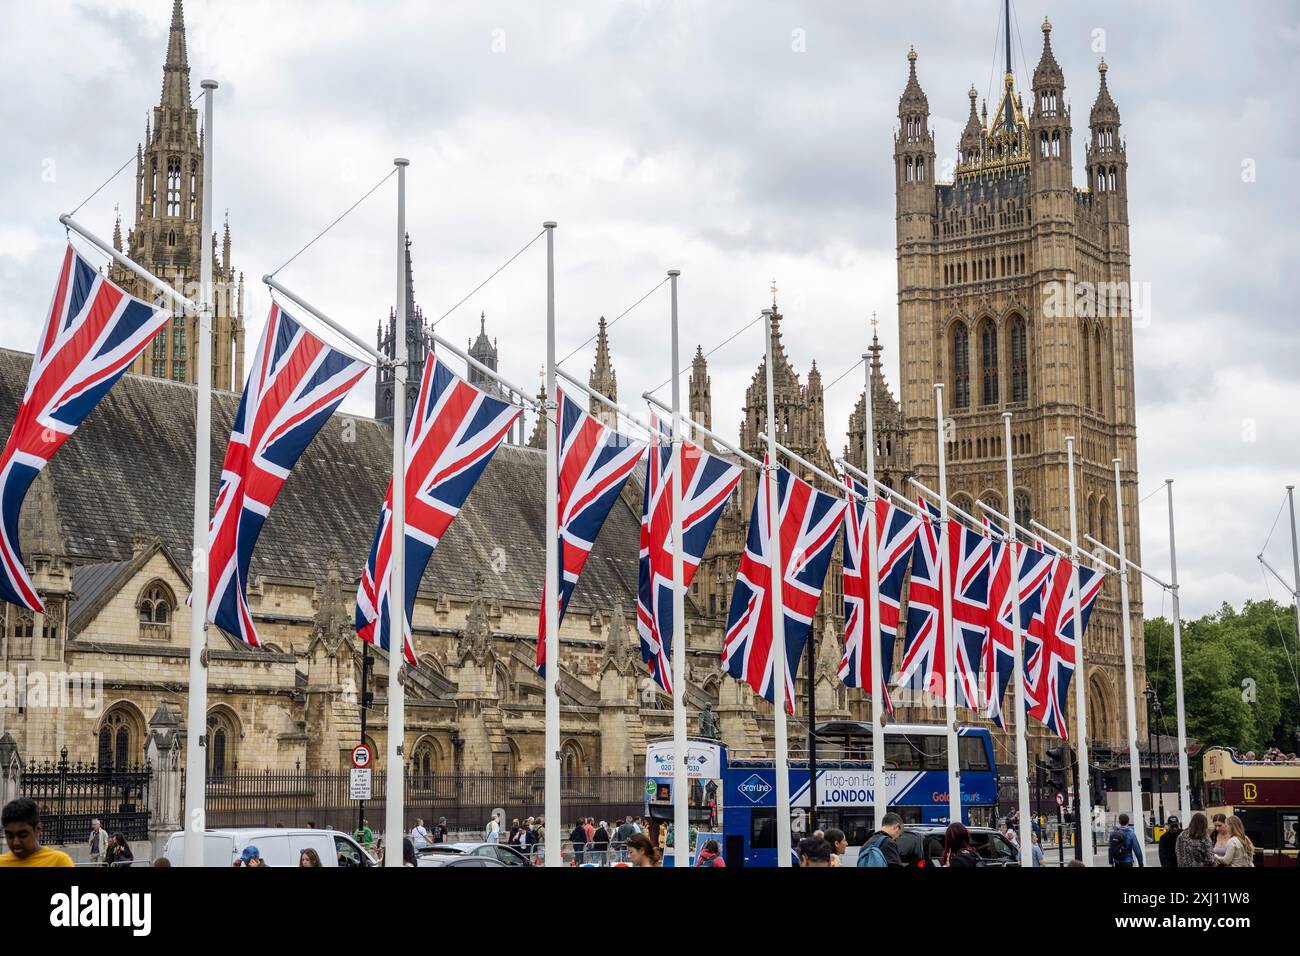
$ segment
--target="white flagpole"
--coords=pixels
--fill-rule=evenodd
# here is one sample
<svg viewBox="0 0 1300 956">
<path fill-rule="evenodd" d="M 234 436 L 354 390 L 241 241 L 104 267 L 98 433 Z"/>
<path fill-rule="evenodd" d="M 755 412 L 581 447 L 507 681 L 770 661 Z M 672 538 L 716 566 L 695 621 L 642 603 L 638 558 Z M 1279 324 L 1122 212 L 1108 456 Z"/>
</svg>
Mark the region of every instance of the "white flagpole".
<svg viewBox="0 0 1300 956">
<path fill-rule="evenodd" d="M 876 505 L 877 501 L 871 367 L 870 357 L 864 353 L 865 378 L 864 407 L 864 446 L 868 485 L 866 508 L 867 540 L 867 564 L 870 616 L 864 627 L 864 640 L 868 641 L 872 673 L 871 687 L 872 725 L 871 731 L 872 749 L 873 828 L 879 831 L 884 814 L 888 811 L 888 795 L 886 791 L 884 748 L 884 717 L 883 697 L 886 677 L 883 673 L 883 655 L 881 646 L 879 561 Z"/>
<path fill-rule="evenodd" d="M 403 866 L 404 806 L 404 688 L 402 682 L 405 634 L 405 442 L 406 390 L 408 374 L 406 277 L 405 268 L 405 172 L 410 160 L 398 158 L 394 160 L 398 175 L 396 326 L 394 332 L 394 377 L 392 473 L 392 537 L 389 586 L 390 614 L 388 661 L 388 697 L 384 864 L 387 868 Z"/>
<path fill-rule="evenodd" d="M 204 80 L 204 128 L 200 260 L 200 283 L 197 336 L 195 465 L 194 472 L 191 583 L 192 599 L 187 712 L 185 825 L 187 838 L 184 842 L 183 861 L 186 867 L 204 866 L 203 834 L 206 828 L 206 720 L 208 688 L 206 641 L 208 609 L 211 410 L 213 262 L 211 217 L 213 176 L 213 93 L 219 84 L 212 80 Z"/>
<path fill-rule="evenodd" d="M 774 702 L 774 763 L 776 794 L 777 867 L 791 866 L 791 811 L 787 737 L 786 656 L 783 593 L 783 565 L 780 536 L 781 518 L 779 499 L 778 464 L 774 401 L 773 372 L 772 310 L 767 308 L 763 311 L 766 348 L 765 360 L 768 451 L 768 465 L 762 479 L 767 482 L 770 573 L 772 596 L 771 638 Z"/>
<path fill-rule="evenodd" d="M 1014 715 L 1016 734 L 1016 757 L 1019 825 L 1020 863 L 1022 867 L 1033 867 L 1033 831 L 1029 795 L 1028 745 L 1025 700 L 1023 646 L 1021 628 L 1020 586 L 1019 579 L 1022 555 L 1015 534 L 1016 515 L 1012 444 L 1012 413 L 1004 412 L 1004 446 L 1006 454 L 1006 470 L 1008 537 L 1006 545 L 1010 550 L 1010 585 L 1012 596 L 1012 634 L 1014 653 Z M 987 691 L 996 694 L 998 689 L 995 685 Z"/>
<path fill-rule="evenodd" d="M 1137 697 L 1134 683 L 1128 573 L 1120 466 L 1121 460 L 1117 458 L 1112 460 L 1114 473 L 1119 561 L 1119 580 L 1121 603 L 1123 652 L 1126 701 L 1126 721 L 1129 746 L 1131 817 L 1140 839 L 1144 839 L 1143 833 L 1141 771 L 1137 731 Z M 1076 616 L 1076 630 L 1080 630 L 1078 620 Z M 1081 630 L 1078 644 L 1082 644 Z"/>
<path fill-rule="evenodd" d="M 1288 500 L 1293 556 L 1293 576 L 1294 586 L 1292 590 L 1293 596 L 1296 596 L 1297 612 L 1297 635 L 1300 640 L 1300 544 L 1297 539 L 1297 530 L 1294 501 L 1294 484 L 1286 486 Z"/>
<path fill-rule="evenodd" d="M 949 822 L 962 821 L 958 740 L 956 726 L 956 697 L 953 643 L 952 598 L 948 567 L 948 508 L 946 478 L 946 457 L 943 412 L 943 383 L 935 383 L 940 523 L 938 566 L 942 599 L 943 651 L 940 664 L 945 680 L 945 718 L 947 745 Z"/>
<path fill-rule="evenodd" d="M 545 789 L 544 862 L 547 867 L 562 867 L 562 853 L 560 756 L 560 709 L 558 697 L 559 649 L 558 623 L 559 553 L 558 524 L 558 472 L 559 410 L 556 401 L 554 262 L 553 240 L 556 223 L 548 220 L 543 225 L 547 233 L 547 280 L 546 319 L 547 323 L 545 400 L 543 414 L 549 417 L 546 429 L 546 507 L 544 612 L 545 616 L 545 722 L 544 731 Z"/>
<path fill-rule="evenodd" d="M 1179 771 L 1180 813 L 1181 821 L 1186 827 L 1192 812 L 1190 794 L 1190 776 L 1188 762 L 1182 660 L 1180 607 L 1177 572 L 1172 489 L 1173 479 L 1166 479 L 1170 547 L 1173 638 Z"/>
<path fill-rule="evenodd" d="M 690 866 L 691 850 L 689 836 L 688 769 L 686 765 L 688 746 L 686 701 L 685 634 L 682 498 L 682 427 L 680 404 L 680 384 L 677 283 L 680 270 L 670 270 L 671 290 L 672 409 L 671 486 L 673 517 L 672 525 L 673 623 L 672 659 L 674 768 L 673 781 L 674 847 L 674 867 Z"/>
<path fill-rule="evenodd" d="M 1070 536 L 1069 540 L 1073 610 L 1075 625 L 1075 668 L 1074 679 L 1076 703 L 1076 741 L 1079 769 L 1076 784 L 1076 831 L 1082 859 L 1085 865 L 1092 865 L 1093 847 L 1091 820 L 1091 804 L 1086 715 L 1086 676 L 1083 634 L 1079 625 L 1081 617 L 1079 588 L 1076 501 L 1074 466 L 1074 437 L 1066 437 Z"/>
</svg>

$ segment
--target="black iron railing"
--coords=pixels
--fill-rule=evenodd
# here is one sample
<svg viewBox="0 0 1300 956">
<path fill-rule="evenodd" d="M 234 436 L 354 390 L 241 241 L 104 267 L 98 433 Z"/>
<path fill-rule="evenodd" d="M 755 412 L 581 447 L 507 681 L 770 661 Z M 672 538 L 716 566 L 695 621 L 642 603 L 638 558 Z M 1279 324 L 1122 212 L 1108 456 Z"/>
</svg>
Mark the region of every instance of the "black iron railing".
<svg viewBox="0 0 1300 956">
<path fill-rule="evenodd" d="M 151 773 L 149 765 L 122 766 L 70 763 L 66 747 L 57 760 L 32 764 L 22 773 L 20 789 L 23 796 L 31 798 L 38 804 L 43 829 L 42 842 L 51 845 L 65 845 L 86 842 L 89 838 L 92 820 L 98 818 L 107 834 L 121 832 L 129 841 L 147 840 L 149 826 L 148 795 Z"/>
</svg>

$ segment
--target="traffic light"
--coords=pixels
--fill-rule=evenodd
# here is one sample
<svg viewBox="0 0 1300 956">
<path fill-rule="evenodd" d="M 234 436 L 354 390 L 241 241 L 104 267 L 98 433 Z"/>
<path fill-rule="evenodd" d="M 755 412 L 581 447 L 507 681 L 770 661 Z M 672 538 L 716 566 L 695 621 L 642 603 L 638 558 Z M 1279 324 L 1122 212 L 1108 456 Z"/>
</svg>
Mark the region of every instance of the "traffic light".
<svg viewBox="0 0 1300 956">
<path fill-rule="evenodd" d="M 1091 791 L 1091 797 L 1094 805 L 1098 805 L 1105 806 L 1106 802 L 1105 797 L 1106 791 L 1104 771 L 1094 766 L 1091 770 L 1093 781 Z"/>
<path fill-rule="evenodd" d="M 1051 789 L 1060 792 L 1064 792 L 1066 785 L 1066 757 L 1064 747 L 1059 746 L 1047 748 L 1045 752 L 1048 784 Z"/>
</svg>

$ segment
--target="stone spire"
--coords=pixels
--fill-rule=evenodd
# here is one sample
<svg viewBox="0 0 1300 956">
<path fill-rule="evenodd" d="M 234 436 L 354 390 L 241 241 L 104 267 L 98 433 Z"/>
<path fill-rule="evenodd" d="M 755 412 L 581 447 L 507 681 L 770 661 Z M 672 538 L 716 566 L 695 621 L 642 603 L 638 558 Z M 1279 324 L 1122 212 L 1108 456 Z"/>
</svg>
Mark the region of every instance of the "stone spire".
<svg viewBox="0 0 1300 956">
<path fill-rule="evenodd" d="M 1108 68 L 1103 58 L 1098 65 L 1100 78 L 1099 91 L 1090 113 L 1090 125 L 1094 126 L 1103 125 L 1111 125 L 1118 126 L 1120 122 L 1120 117 L 1118 109 L 1109 92 L 1106 76 Z"/>
<path fill-rule="evenodd" d="M 165 107 L 188 108 L 191 101 L 188 63 L 182 0 L 174 0 L 166 60 L 165 59 L 162 93 L 162 103 Z"/>
<path fill-rule="evenodd" d="M 115 204 L 115 222 L 112 243 L 115 250 L 121 252 L 122 248 L 121 219 L 120 210 L 117 204 Z"/>
<path fill-rule="evenodd" d="M 535 397 L 539 411 L 528 444 L 531 448 L 544 449 L 546 442 L 546 424 L 547 420 L 545 411 L 547 399 L 545 387 L 544 372 L 543 378 L 539 385 L 538 393 Z"/>
<path fill-rule="evenodd" d="M 229 210 L 227 209 L 224 216 L 224 232 L 222 244 L 222 258 L 221 265 L 228 273 L 231 269 L 231 239 L 229 217 Z"/>
<path fill-rule="evenodd" d="M 485 311 L 480 312 L 480 331 L 476 339 L 468 343 L 468 355 L 494 372 L 498 370 L 498 355 L 497 340 L 487 337 L 485 326 Z M 493 395 L 504 397 L 499 384 L 489 376 L 471 365 L 468 369 L 468 379 L 469 383 Z"/>
<path fill-rule="evenodd" d="M 616 374 L 611 361 L 606 321 L 605 317 L 600 316 L 596 345 L 596 356 L 589 378 L 589 386 L 612 400 L 617 401 L 617 383 Z M 617 427 L 617 415 L 611 408 L 593 398 L 589 398 L 589 413 L 612 429 Z"/>
<path fill-rule="evenodd" d="M 711 412 L 711 380 L 708 373 L 707 360 L 701 347 L 697 345 L 697 350 L 693 359 L 688 387 L 688 415 L 693 421 L 706 428 L 712 429 Z M 696 442 L 710 449 L 714 448 L 711 440 L 703 436 L 696 436 Z"/>
<path fill-rule="evenodd" d="M 1038 64 L 1033 75 L 1032 86 L 1033 90 L 1048 89 L 1053 89 L 1059 92 L 1064 90 L 1063 71 L 1056 60 L 1050 44 L 1050 35 L 1052 28 L 1049 20 L 1045 17 L 1042 25 L 1043 39 L 1043 50 Z"/>
</svg>

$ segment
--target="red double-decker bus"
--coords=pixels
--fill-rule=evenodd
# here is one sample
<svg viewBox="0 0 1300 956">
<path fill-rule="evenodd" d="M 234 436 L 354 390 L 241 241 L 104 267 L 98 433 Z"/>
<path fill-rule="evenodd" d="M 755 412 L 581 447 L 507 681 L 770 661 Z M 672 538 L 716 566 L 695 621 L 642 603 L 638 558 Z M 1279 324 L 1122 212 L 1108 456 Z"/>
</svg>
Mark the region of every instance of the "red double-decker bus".
<svg viewBox="0 0 1300 956">
<path fill-rule="evenodd" d="M 1204 755 L 1204 785 L 1203 802 L 1207 815 L 1221 813 L 1238 816 L 1257 851 L 1256 864 L 1264 866 L 1297 866 L 1297 854 L 1300 849 L 1300 761 L 1246 761 L 1230 748 L 1212 747 Z"/>
</svg>

